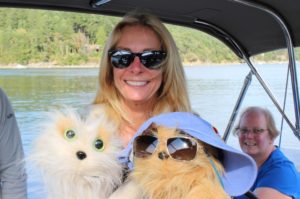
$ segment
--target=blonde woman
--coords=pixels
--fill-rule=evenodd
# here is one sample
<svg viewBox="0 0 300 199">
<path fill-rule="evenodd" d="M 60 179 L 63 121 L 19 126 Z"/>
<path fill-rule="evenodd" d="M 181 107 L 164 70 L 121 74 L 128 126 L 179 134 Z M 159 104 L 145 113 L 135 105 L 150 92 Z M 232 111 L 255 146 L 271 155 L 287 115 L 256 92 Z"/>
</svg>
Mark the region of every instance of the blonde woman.
<svg viewBox="0 0 300 199">
<path fill-rule="evenodd" d="M 105 46 L 100 66 L 99 81 L 99 88 L 94 103 L 105 105 L 108 115 L 115 121 L 118 128 L 120 137 L 125 147 L 142 123 L 152 116 L 165 112 L 182 111 L 191 111 L 190 103 L 187 92 L 184 71 L 175 42 L 167 29 L 158 18 L 148 14 L 130 13 L 123 18 L 114 28 Z"/>
</svg>

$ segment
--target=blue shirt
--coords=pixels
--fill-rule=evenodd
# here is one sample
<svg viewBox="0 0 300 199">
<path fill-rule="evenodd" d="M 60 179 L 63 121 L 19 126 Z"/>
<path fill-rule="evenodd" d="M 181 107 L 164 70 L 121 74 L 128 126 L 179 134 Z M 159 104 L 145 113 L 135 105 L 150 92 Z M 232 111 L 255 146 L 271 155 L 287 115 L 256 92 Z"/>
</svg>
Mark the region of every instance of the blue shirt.
<svg viewBox="0 0 300 199">
<path fill-rule="evenodd" d="M 295 165 L 283 154 L 279 148 L 276 148 L 270 155 L 269 157 L 258 170 L 258 174 L 255 182 L 251 189 L 252 192 L 257 188 L 267 187 L 275 189 L 280 192 L 286 195 L 291 196 L 295 199 L 300 199 L 300 175 L 296 169 Z M 242 199 L 247 197 L 240 196 L 242 197 L 235 197 L 235 199 Z"/>
</svg>

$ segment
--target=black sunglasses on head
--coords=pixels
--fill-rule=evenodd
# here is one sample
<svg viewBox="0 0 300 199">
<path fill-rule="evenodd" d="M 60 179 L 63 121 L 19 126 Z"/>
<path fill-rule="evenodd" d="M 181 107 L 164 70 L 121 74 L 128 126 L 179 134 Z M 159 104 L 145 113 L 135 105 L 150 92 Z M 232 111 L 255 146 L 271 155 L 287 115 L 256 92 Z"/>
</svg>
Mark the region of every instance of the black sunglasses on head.
<svg viewBox="0 0 300 199">
<path fill-rule="evenodd" d="M 126 50 L 112 50 L 108 52 L 108 53 L 110 60 L 113 66 L 120 69 L 127 68 L 133 61 L 136 56 L 138 56 L 140 60 L 140 61 L 146 68 L 151 69 L 157 69 L 161 67 L 161 65 L 160 65 L 164 60 L 166 56 L 166 52 L 152 50 L 154 51 L 146 51 L 139 53 L 134 53 L 130 51 Z"/>
<path fill-rule="evenodd" d="M 182 161 L 189 161 L 194 159 L 196 155 L 197 151 L 197 141 L 189 137 L 185 137 L 179 136 L 177 137 L 172 137 L 167 139 L 166 146 L 168 154 L 174 159 Z M 156 151 L 158 144 L 158 138 L 154 136 L 150 135 L 141 135 L 136 137 L 133 143 L 133 155 L 138 158 L 146 158 L 150 156 Z"/>
</svg>

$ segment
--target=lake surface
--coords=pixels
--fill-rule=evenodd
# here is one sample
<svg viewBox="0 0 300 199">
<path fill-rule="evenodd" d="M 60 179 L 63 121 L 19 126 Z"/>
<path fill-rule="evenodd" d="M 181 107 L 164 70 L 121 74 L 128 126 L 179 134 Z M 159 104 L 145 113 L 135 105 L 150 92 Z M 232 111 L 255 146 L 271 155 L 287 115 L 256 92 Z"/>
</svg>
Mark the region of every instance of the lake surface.
<svg viewBox="0 0 300 199">
<path fill-rule="evenodd" d="M 97 83 L 98 69 L 4 69 L 0 70 L 0 85 L 9 97 L 15 110 L 21 133 L 26 156 L 30 153 L 32 142 L 40 133 L 39 124 L 45 120 L 45 113 L 54 109 L 58 109 L 65 105 L 77 107 L 79 108 L 91 103 L 94 98 L 97 87 Z M 202 117 L 217 127 L 220 133 L 224 132 L 226 126 L 243 84 L 245 76 L 249 73 L 249 68 L 245 65 L 240 64 L 236 65 L 211 66 L 193 67 L 186 67 L 185 69 L 188 82 L 188 88 L 191 101 L 194 110 L 199 113 Z M 284 94 L 287 69 L 286 64 L 265 64 L 256 66 L 262 76 L 269 86 L 281 105 L 284 100 Z M 253 75 L 252 83 L 249 88 L 241 109 L 250 106 L 258 105 L 269 109 L 274 115 L 278 128 L 281 129 L 281 117 L 278 111 Z M 277 139 L 276 144 L 281 146 L 291 160 L 300 166 L 300 143 L 293 134 L 284 122 L 283 127 L 281 142 Z M 29 199 L 42 198 L 42 192 L 38 178 L 32 170 L 28 167 L 29 183 Z M 291 89 L 289 89 L 286 107 L 286 113 L 294 124 L 293 104 L 291 94 Z M 231 135 L 228 141 L 229 145 L 239 148 L 237 138 Z"/>
</svg>

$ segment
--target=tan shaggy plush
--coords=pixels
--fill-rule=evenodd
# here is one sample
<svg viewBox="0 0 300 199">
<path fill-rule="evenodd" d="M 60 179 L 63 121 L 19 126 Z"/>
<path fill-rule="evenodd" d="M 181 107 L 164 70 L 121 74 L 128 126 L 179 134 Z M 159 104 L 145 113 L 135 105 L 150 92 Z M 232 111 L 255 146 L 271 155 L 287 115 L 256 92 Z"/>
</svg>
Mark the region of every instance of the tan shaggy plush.
<svg viewBox="0 0 300 199">
<path fill-rule="evenodd" d="M 226 199 L 230 198 L 225 192 L 209 159 L 213 161 L 216 168 L 221 176 L 223 172 L 223 167 L 217 159 L 218 155 L 219 155 L 217 149 L 198 141 L 197 153 L 195 159 L 188 161 L 179 161 L 169 157 L 165 159 L 161 159 L 157 156 L 160 152 L 167 151 L 167 147 L 166 143 L 168 138 L 180 136 L 181 132 L 177 130 L 163 127 L 152 124 L 148 129 L 143 132 L 144 135 L 147 134 L 158 137 L 159 143 L 154 153 L 150 157 L 144 158 L 134 158 L 134 170 L 129 174 L 128 182 L 111 196 L 111 199 L 118 199 L 126 196 L 127 199 L 135 198 L 156 199 Z"/>
</svg>

